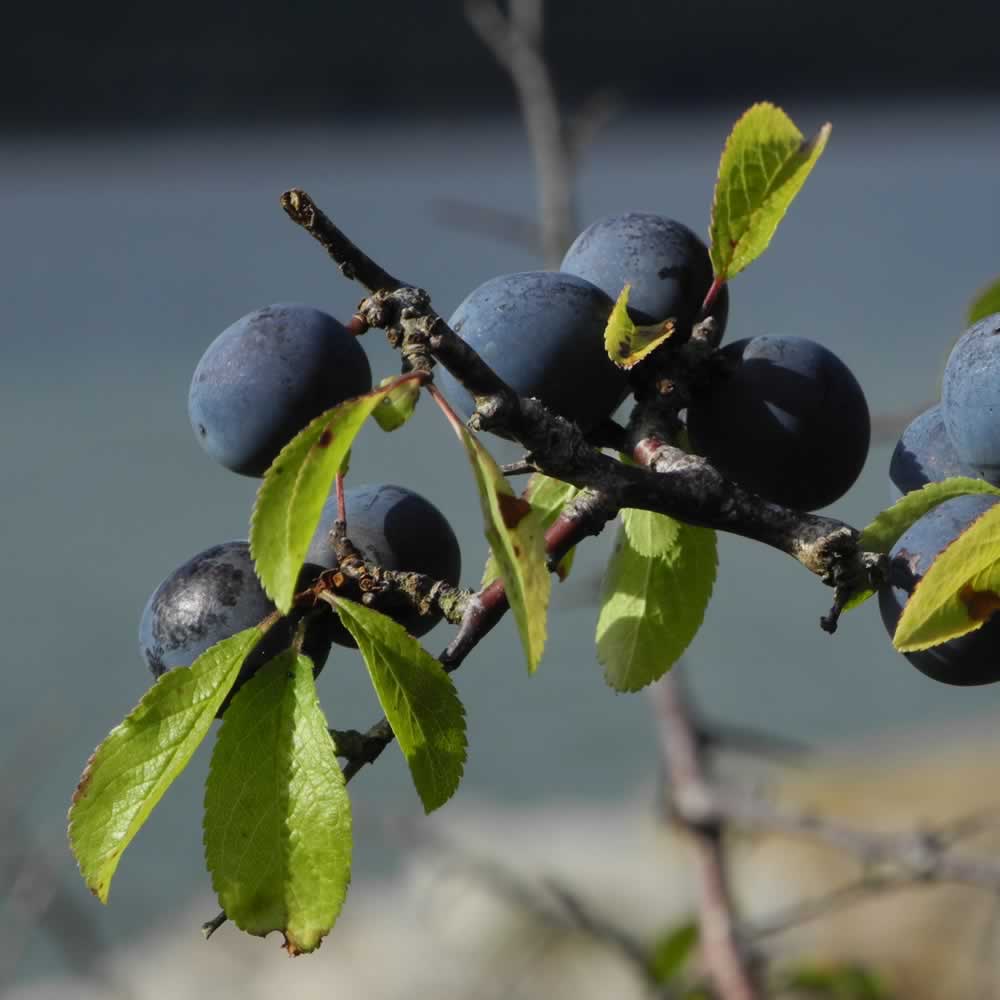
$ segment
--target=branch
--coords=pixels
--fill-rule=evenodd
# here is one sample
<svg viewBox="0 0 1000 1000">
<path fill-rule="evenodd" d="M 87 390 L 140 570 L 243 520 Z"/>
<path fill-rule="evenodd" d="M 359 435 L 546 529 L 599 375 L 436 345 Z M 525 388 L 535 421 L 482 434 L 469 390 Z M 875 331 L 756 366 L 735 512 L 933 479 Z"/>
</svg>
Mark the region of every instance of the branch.
<svg viewBox="0 0 1000 1000">
<path fill-rule="evenodd" d="M 292 189 L 281 196 L 280 203 L 286 214 L 319 242 L 338 265 L 345 278 L 358 281 L 371 292 L 382 290 L 394 290 L 403 286 L 402 282 L 383 269 L 357 248 L 346 236 L 315 204 L 309 197 L 297 189 Z"/>
<path fill-rule="evenodd" d="M 858 551 L 858 531 L 835 519 L 789 509 L 766 501 L 724 477 L 708 460 L 663 443 L 655 432 L 661 407 L 657 400 L 639 402 L 627 435 L 634 456 L 644 468 L 625 465 L 591 445 L 576 425 L 552 413 L 537 399 L 520 398 L 432 308 L 427 292 L 401 285 L 362 251 L 317 208 L 305 191 L 291 190 L 281 198 L 291 217 L 319 240 L 346 274 L 351 274 L 375 292 L 358 307 L 366 326 L 385 329 L 392 343 L 400 346 L 413 367 L 429 366 L 428 356 L 448 369 L 477 402 L 470 426 L 519 442 L 529 453 L 528 459 L 544 474 L 599 493 L 618 509 L 628 507 L 662 513 L 688 523 L 741 535 L 786 552 L 844 594 L 865 587 L 880 564 L 880 559 Z M 700 357 L 706 345 L 694 337 L 676 350 Z M 687 360 L 682 352 L 677 366 L 683 368 Z"/>
<path fill-rule="evenodd" d="M 784 811 L 767 801 L 713 789 L 704 800 L 704 815 L 719 823 L 731 823 L 745 831 L 802 838 L 831 847 L 851 856 L 869 871 L 881 869 L 881 877 L 901 883 L 946 883 L 978 888 L 1000 893 L 1000 862 L 990 858 L 957 854 L 947 832 L 911 830 L 894 833 L 880 833 L 861 830 L 823 818 L 812 813 Z"/>
<path fill-rule="evenodd" d="M 711 796 L 700 744 L 676 675 L 668 675 L 651 689 L 658 718 L 663 761 L 669 778 L 671 812 L 692 843 L 695 853 L 699 908 L 700 942 L 708 974 L 723 1000 L 757 1000 L 762 996 L 752 974 L 750 957 L 743 950 L 738 931 L 723 842 L 723 824 L 707 807 Z"/>
</svg>

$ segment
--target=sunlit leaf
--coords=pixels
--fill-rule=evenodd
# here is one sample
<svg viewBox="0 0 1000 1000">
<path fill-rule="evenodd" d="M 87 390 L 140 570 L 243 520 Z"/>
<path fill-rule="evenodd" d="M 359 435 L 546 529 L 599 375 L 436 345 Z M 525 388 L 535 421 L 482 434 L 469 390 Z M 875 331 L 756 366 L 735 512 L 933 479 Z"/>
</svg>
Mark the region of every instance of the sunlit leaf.
<svg viewBox="0 0 1000 1000">
<path fill-rule="evenodd" d="M 575 498 L 579 490 L 572 485 L 536 472 L 531 477 L 522 495 L 542 517 L 543 529 L 547 530 L 558 517 L 569 502 Z M 495 558 L 491 552 L 488 558 L 480 586 L 485 587 L 500 575 Z M 562 582 L 567 578 L 571 570 L 576 550 L 575 546 L 560 561 L 556 568 L 556 572 Z"/>
<path fill-rule="evenodd" d="M 955 497 L 972 493 L 990 493 L 1000 495 L 1000 490 L 981 480 L 964 477 L 954 477 L 947 480 L 931 483 L 902 497 L 893 505 L 880 513 L 862 532 L 859 539 L 859 546 L 865 551 L 887 553 L 916 520 L 941 503 Z M 844 606 L 846 612 L 860 606 L 876 594 L 874 590 L 867 588 L 854 594 Z"/>
<path fill-rule="evenodd" d="M 939 553 L 914 589 L 903 609 L 893 640 L 894 647 L 901 652 L 919 651 L 979 628 L 1000 608 L 1000 503 L 989 509 L 975 520 L 950 544 Z"/>
<path fill-rule="evenodd" d="M 635 691 L 658 679 L 678 660 L 700 628 L 715 579 L 717 564 L 716 539 L 714 531 L 686 525 L 661 515 L 625 509 L 613 556 L 605 573 L 601 608 L 597 628 L 597 653 L 609 685 L 619 691 Z M 629 540 L 634 536 L 646 540 L 648 555 L 638 551 Z M 658 537 L 663 541 L 659 547 L 652 541 Z"/>
<path fill-rule="evenodd" d="M 959 496 L 971 494 L 987 494 L 1000 495 L 1000 489 L 982 480 L 965 477 L 954 477 L 938 482 L 930 483 L 905 495 L 890 507 L 883 511 L 862 531 L 859 541 L 861 548 L 866 551 L 888 553 L 902 535 L 919 519 L 932 509 L 945 501 Z"/>
<path fill-rule="evenodd" d="M 645 358 L 664 342 L 672 336 L 675 330 L 675 323 L 673 319 L 650 325 L 636 325 L 630 318 L 627 308 L 631 285 L 626 284 L 619 296 L 606 324 L 604 341 L 607 354 L 611 361 L 619 367 L 625 369 L 630 369 Z"/>
<path fill-rule="evenodd" d="M 530 672 L 534 672 L 540 661 L 545 644 L 547 612 L 551 588 L 551 578 L 547 567 L 542 516 L 527 500 L 516 496 L 492 457 L 455 416 L 450 413 L 448 420 L 464 445 L 473 469 L 484 519 L 484 531 L 498 565 L 506 594 L 515 618 Z"/>
<path fill-rule="evenodd" d="M 464 709 L 451 679 L 438 660 L 425 651 L 404 628 L 386 616 L 357 603 L 337 597 L 334 605 L 344 625 L 355 639 L 367 666 L 379 701 L 408 764 L 416 789 L 427 813 L 444 804 L 455 792 L 463 774 L 467 745 Z"/>
<path fill-rule="evenodd" d="M 383 431 L 390 432 L 402 427 L 414 413 L 420 395 L 421 387 L 417 379 L 410 379 L 400 382 L 397 376 L 381 380 L 379 388 L 383 388 L 395 385 L 375 408 L 372 415 Z"/>
<path fill-rule="evenodd" d="M 257 572 L 266 593 L 284 613 L 290 609 L 300 571 L 308 548 L 337 475 L 346 461 L 353 441 L 365 421 L 391 390 L 390 385 L 366 395 L 350 399 L 316 418 L 284 447 L 267 471 L 258 492 L 251 521 L 250 545 Z"/>
<path fill-rule="evenodd" d="M 828 123 L 811 140 L 807 140 L 784 111 L 769 103 L 759 103 L 752 106 L 736 123 L 723 149 L 713 201 L 710 231 L 711 242 L 710 253 L 715 276 L 729 280 L 764 252 L 783 217 L 825 148 L 831 129 Z"/>
<path fill-rule="evenodd" d="M 190 667 L 175 668 L 163 674 L 129 715 L 103 741 L 88 762 L 73 797 L 69 815 L 69 836 L 71 847 L 87 885 L 102 902 L 107 902 L 110 884 L 122 854 L 175 778 L 181 773 L 207 733 L 215 716 L 236 680 L 243 662 L 265 633 L 256 626 L 236 634 L 204 651 Z"/>
<path fill-rule="evenodd" d="M 227 711 L 215 745 L 205 795 L 204 838 L 206 860 L 215 890 L 228 917 L 245 932 L 261 936 L 279 930 L 290 954 L 307 953 L 317 948 L 340 914 L 350 880 L 352 844 L 350 803 L 327 724 L 316 695 L 312 661 L 290 648 L 266 665 L 238 691 Z"/>
<path fill-rule="evenodd" d="M 968 325 L 972 325 L 995 313 L 1000 312 L 1000 276 L 997 279 L 982 289 L 969 306 L 966 317 Z"/>
</svg>

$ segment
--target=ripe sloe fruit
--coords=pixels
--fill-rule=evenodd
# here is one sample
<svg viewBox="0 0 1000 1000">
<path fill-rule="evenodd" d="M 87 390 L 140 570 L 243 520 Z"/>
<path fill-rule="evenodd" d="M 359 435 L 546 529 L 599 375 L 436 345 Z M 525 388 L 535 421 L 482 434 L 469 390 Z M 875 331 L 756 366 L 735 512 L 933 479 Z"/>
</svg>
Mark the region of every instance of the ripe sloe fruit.
<svg viewBox="0 0 1000 1000">
<path fill-rule="evenodd" d="M 646 325 L 674 317 L 684 336 L 697 317 L 704 299 L 713 281 L 713 271 L 707 247 L 695 233 L 682 223 L 654 214 L 634 212 L 600 219 L 581 233 L 568 250 L 560 270 L 586 278 L 616 301 L 626 283 L 630 284 L 629 313 L 634 323 Z M 728 314 L 728 285 L 723 285 L 709 313 L 717 320 L 719 340 L 724 330 Z"/>
<path fill-rule="evenodd" d="M 602 291 L 580 277 L 556 272 L 524 272 L 492 278 L 473 291 L 452 315 L 448 325 L 478 352 L 487 364 L 521 396 L 539 397 L 549 408 L 588 429 L 610 415 L 627 394 L 626 376 L 607 357 L 603 342 L 604 329 L 614 303 Z M 474 400 L 448 371 L 438 368 L 435 377 L 441 391 L 455 409 L 468 419 L 474 409 Z"/>
<path fill-rule="evenodd" d="M 804 338 L 761 336 L 732 343 L 719 352 L 728 367 L 693 399 L 688 411 L 688 428 L 694 452 L 707 456 L 724 474 L 771 501 L 802 510 L 818 509 L 840 498 L 856 481 L 867 457 L 870 435 L 870 417 L 864 394 L 850 370 L 826 347 Z"/>
<path fill-rule="evenodd" d="M 178 568 L 159 585 L 147 602 L 142 614 L 139 630 L 140 650 L 155 678 L 179 666 L 189 666 L 212 645 L 260 622 L 275 610 L 257 578 L 247 541 L 230 541 L 203 551 Z M 274 625 L 246 659 L 234 687 L 219 710 L 220 717 L 238 688 L 260 668 L 289 645 L 302 612 L 295 613 Z M 329 653 L 333 621 L 328 613 L 308 625 L 302 651 L 312 659 L 317 676 Z M 305 564 L 300 577 L 300 586 L 305 587 L 322 572 L 322 567 Z"/>
<path fill-rule="evenodd" d="M 934 508 L 914 523 L 900 538 L 890 552 L 888 582 L 879 589 L 879 606 L 884 625 L 892 637 L 905 603 L 937 555 L 970 526 L 974 521 L 997 503 L 1000 498 L 986 495 L 967 495 L 948 500 Z M 968 686 L 992 683 L 1000 680 L 1000 617 L 995 616 L 975 631 L 922 651 L 902 654 L 921 672 L 937 681 L 953 685 Z"/>
<path fill-rule="evenodd" d="M 210 345 L 196 367 L 189 392 L 189 416 L 199 442 L 210 456 L 234 472 L 261 477 L 287 442 L 316 416 L 349 398 L 372 390 L 371 372 L 365 352 L 350 333 L 332 317 L 316 309 L 300 304 L 276 304 L 252 312 L 227 328 Z"/>
<path fill-rule="evenodd" d="M 961 461 L 978 469 L 989 481 L 1000 481 L 1000 313 L 994 313 L 973 326 L 957 341 L 945 366 L 942 387 L 942 410 L 945 426 Z"/>
<path fill-rule="evenodd" d="M 390 570 L 418 572 L 457 587 L 461 571 L 461 553 L 458 540 L 448 521 L 436 506 L 413 490 L 389 484 L 359 486 L 345 491 L 345 507 L 347 518 L 347 535 L 366 561 Z M 317 531 L 306 554 L 307 561 L 333 569 L 338 561 L 329 535 L 337 518 L 337 503 L 335 493 L 326 502 Z M 403 607 L 391 616 L 413 635 L 419 637 L 427 632 L 440 620 L 440 616 L 418 614 L 413 607 Z M 340 644 L 353 647 L 355 643 L 349 633 L 335 621 L 332 639 Z"/>
<path fill-rule="evenodd" d="M 891 457 L 889 471 L 891 499 L 893 503 L 907 493 L 917 490 L 930 483 L 958 476 L 978 478 L 979 474 L 975 469 L 962 463 L 959 459 L 944 425 L 940 404 L 936 404 L 915 418 L 904 430 Z"/>
</svg>

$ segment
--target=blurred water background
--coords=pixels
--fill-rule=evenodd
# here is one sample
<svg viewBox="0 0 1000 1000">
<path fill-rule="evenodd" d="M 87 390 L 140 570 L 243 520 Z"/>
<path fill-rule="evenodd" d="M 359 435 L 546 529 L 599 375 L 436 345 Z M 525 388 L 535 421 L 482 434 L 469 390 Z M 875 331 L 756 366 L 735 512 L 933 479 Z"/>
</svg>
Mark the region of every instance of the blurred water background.
<svg viewBox="0 0 1000 1000">
<path fill-rule="evenodd" d="M 122 861 L 107 909 L 88 896 L 65 846 L 65 815 L 71 791 L 92 748 L 134 704 L 150 681 L 135 642 L 138 616 L 149 593 L 176 565 L 215 542 L 244 536 L 257 482 L 232 475 L 203 456 L 188 425 L 185 406 L 190 373 L 210 339 L 245 312 L 274 301 L 305 301 L 346 319 L 361 294 L 277 207 L 281 190 L 300 185 L 368 252 L 395 273 L 428 289 L 445 317 L 474 286 L 493 275 L 541 266 L 530 249 L 443 223 L 439 203 L 454 199 L 531 218 L 535 210 L 531 161 L 520 124 L 514 117 L 366 122 L 333 115 L 292 130 L 275 127 L 8 135 L 0 140 L 0 318 L 0 443 L 4 472 L 0 591 L 5 666 L 0 714 L 5 876 L 13 879 L 24 845 L 46 852 L 49 884 L 62 902 L 34 928 L 10 894 L 0 912 L 7 979 L 28 979 L 138 933 L 207 888 L 200 839 L 201 793 L 209 745 L 170 791 Z M 807 335 L 833 348 L 858 375 L 875 413 L 905 412 L 937 397 L 939 374 L 973 292 L 1000 271 L 1000 117 L 995 100 L 784 104 L 805 132 L 833 121 L 831 145 L 764 257 L 733 282 L 729 339 L 767 332 Z M 960 690 L 933 684 L 891 651 L 874 605 L 847 616 L 832 639 L 817 627 L 831 594 L 792 560 L 741 539 L 723 538 L 719 579 L 706 622 L 686 659 L 694 688 L 708 715 L 824 745 L 932 721 L 969 719 L 1000 710 L 1000 687 Z M 610 533 L 582 550 L 571 581 L 556 588 L 546 658 L 537 676 L 527 677 L 511 621 L 504 621 L 456 676 L 469 716 L 471 749 L 460 799 L 475 802 L 615 801 L 656 778 L 655 734 L 645 698 L 611 694 L 593 655 L 598 576 L 611 544 Z M 618 117 L 587 157 L 581 179 L 580 224 L 622 209 L 674 215 L 704 234 L 722 139 L 745 104 L 723 102 L 689 115 L 638 111 Z M 424 400 L 412 425 L 392 436 L 370 427 L 353 453 L 351 480 L 401 482 L 427 495 L 446 512 L 464 542 L 465 584 L 477 581 L 486 551 L 467 462 L 439 414 Z M 398 865 L 400 846 L 385 824 L 421 811 L 399 755 L 391 750 L 352 785 L 357 833 L 355 892 Z M 357 654 L 337 650 L 318 684 L 331 725 L 363 728 L 379 715 Z M 887 502 L 888 440 L 873 448 L 864 477 L 833 513 L 860 526 Z M 364 339 L 377 377 L 397 371 L 397 362 L 377 331 Z M 57 921 L 80 914 L 78 955 L 57 943 Z M 426 641 L 433 651 L 446 642 L 441 629 Z"/>
</svg>

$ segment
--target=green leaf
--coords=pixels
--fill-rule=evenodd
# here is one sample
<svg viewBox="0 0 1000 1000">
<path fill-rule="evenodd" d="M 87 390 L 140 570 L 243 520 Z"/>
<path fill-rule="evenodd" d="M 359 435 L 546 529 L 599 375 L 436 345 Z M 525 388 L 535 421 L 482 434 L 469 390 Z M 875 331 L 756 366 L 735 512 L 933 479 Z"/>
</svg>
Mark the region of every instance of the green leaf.
<svg viewBox="0 0 1000 1000">
<path fill-rule="evenodd" d="M 268 663 L 240 689 L 227 710 L 214 750 L 205 794 L 204 839 L 206 860 L 219 901 L 229 918 L 244 931 L 259 936 L 280 930 L 290 955 L 314 951 L 335 922 L 345 900 L 351 872 L 351 811 L 345 783 L 317 696 L 311 660 L 290 648 Z"/>
<path fill-rule="evenodd" d="M 689 921 L 669 930 L 653 943 L 649 960 L 649 971 L 654 981 L 660 985 L 665 985 L 681 973 L 684 966 L 692 956 L 698 941 L 698 927 L 696 923 Z"/>
<path fill-rule="evenodd" d="M 568 503 L 574 499 L 580 491 L 572 485 L 539 473 L 533 473 L 522 495 L 542 517 L 543 530 L 547 530 L 555 521 Z M 484 588 L 500 575 L 496 560 L 491 551 L 488 558 L 480 586 Z M 562 582 L 569 576 L 575 556 L 575 545 L 562 559 L 556 568 L 556 573 Z"/>
<path fill-rule="evenodd" d="M 391 387 L 389 392 L 374 409 L 373 416 L 382 431 L 391 432 L 403 426 L 413 414 L 419 398 L 421 387 L 418 380 L 410 379 L 400 382 L 398 377 L 389 377 L 380 382 L 380 388 Z"/>
<path fill-rule="evenodd" d="M 355 602 L 337 596 L 332 602 L 343 623 L 357 642 L 382 708 L 408 764 L 415 787 L 427 814 L 443 805 L 455 792 L 463 774 L 467 745 L 464 709 L 450 677 L 439 662 L 397 623 L 386 616 Z"/>
<path fill-rule="evenodd" d="M 626 284 L 619 296 L 606 324 L 604 342 L 607 355 L 614 364 L 623 369 L 630 369 L 640 362 L 665 341 L 671 337 L 675 330 L 675 323 L 672 318 L 650 325 L 636 325 L 629 316 L 627 307 L 631 286 Z"/>
<path fill-rule="evenodd" d="M 689 528 L 676 519 L 644 510 L 624 509 L 621 513 L 621 523 L 632 549 L 640 555 L 648 557 L 668 557 L 682 543 L 681 534 Z"/>
<path fill-rule="evenodd" d="M 516 621 L 530 672 L 535 671 L 541 658 L 546 638 L 546 620 L 551 587 L 551 578 L 547 567 L 542 517 L 527 500 L 516 496 L 492 457 L 452 413 L 447 418 L 464 445 L 472 466 L 480 498 L 486 538 L 497 561 L 508 599 Z"/>
<path fill-rule="evenodd" d="M 257 572 L 265 591 L 283 613 L 287 613 L 291 607 L 299 574 L 326 501 L 339 471 L 347 459 L 352 442 L 367 418 L 390 392 L 392 387 L 383 387 L 369 394 L 351 399 L 317 417 L 285 446 L 267 471 L 258 493 L 251 520 L 250 545 Z"/>
<path fill-rule="evenodd" d="M 981 480 L 963 477 L 955 477 L 939 482 L 931 483 L 902 497 L 893 505 L 880 513 L 862 532 L 859 539 L 859 545 L 864 551 L 888 553 L 898 540 L 913 523 L 940 503 L 958 496 L 974 493 L 988 493 L 1000 495 L 1000 490 Z M 873 589 L 865 589 L 853 595 L 843 608 L 846 612 L 860 606 L 876 594 Z"/>
<path fill-rule="evenodd" d="M 236 634 L 205 651 L 190 667 L 175 668 L 162 675 L 123 722 L 110 732 L 88 761 L 75 793 L 69 813 L 69 841 L 87 886 L 103 902 L 107 902 L 110 884 L 122 854 L 175 778 L 180 774 L 200 744 L 237 677 L 243 661 L 265 633 L 256 626 Z"/>
<path fill-rule="evenodd" d="M 759 103 L 752 106 L 736 123 L 723 149 L 713 201 L 710 229 L 710 254 L 716 279 L 729 280 L 761 255 L 768 245 L 778 225 L 825 148 L 832 126 L 826 123 L 813 139 L 807 141 L 785 112 L 769 103 Z"/>
<path fill-rule="evenodd" d="M 1000 504 L 988 510 L 974 521 L 935 558 L 905 604 L 893 638 L 893 645 L 901 652 L 919 651 L 980 628 L 1000 607 Z"/>
<path fill-rule="evenodd" d="M 1000 277 L 979 291 L 967 311 L 967 325 L 972 325 L 989 316 L 1000 311 Z"/>
<path fill-rule="evenodd" d="M 618 691 L 635 691 L 658 679 L 677 661 L 699 630 L 713 588 L 717 564 L 715 532 L 683 524 L 665 516 L 641 511 L 624 510 L 614 553 L 605 575 L 602 602 L 597 628 L 597 650 L 608 684 Z M 634 536 L 649 543 L 650 555 L 638 551 L 629 539 Z M 663 525 L 642 525 L 646 518 L 662 519 Z M 662 538 L 662 546 L 656 552 L 655 539 Z"/>
<path fill-rule="evenodd" d="M 1000 489 L 982 480 L 965 477 L 953 477 L 942 481 L 931 483 L 900 498 L 895 504 L 883 511 L 862 531 L 859 541 L 862 550 L 880 553 L 888 553 L 902 535 L 921 517 L 944 501 L 967 494 L 987 494 L 1000 495 Z"/>
<path fill-rule="evenodd" d="M 891 995 L 875 973 L 859 965 L 847 964 L 828 966 L 807 966 L 788 971 L 781 978 L 783 992 L 792 990 L 811 998 L 830 1000 L 890 1000 Z"/>
</svg>

